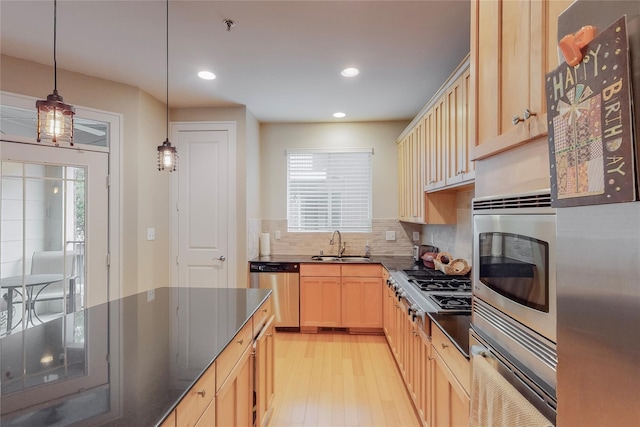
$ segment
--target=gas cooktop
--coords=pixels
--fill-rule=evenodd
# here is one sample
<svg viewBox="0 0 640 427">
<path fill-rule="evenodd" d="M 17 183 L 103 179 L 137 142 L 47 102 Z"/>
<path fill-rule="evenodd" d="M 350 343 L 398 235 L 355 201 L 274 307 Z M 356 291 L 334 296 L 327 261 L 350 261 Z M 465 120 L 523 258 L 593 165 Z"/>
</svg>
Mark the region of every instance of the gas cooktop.
<svg viewBox="0 0 640 427">
<path fill-rule="evenodd" d="M 410 284 L 421 291 L 437 308 L 439 312 L 451 312 L 466 313 L 471 311 L 471 299 L 472 290 L 471 281 L 468 277 L 448 275 L 438 270 L 424 269 L 418 270 L 403 270 L 404 273 L 407 277 Z"/>
</svg>

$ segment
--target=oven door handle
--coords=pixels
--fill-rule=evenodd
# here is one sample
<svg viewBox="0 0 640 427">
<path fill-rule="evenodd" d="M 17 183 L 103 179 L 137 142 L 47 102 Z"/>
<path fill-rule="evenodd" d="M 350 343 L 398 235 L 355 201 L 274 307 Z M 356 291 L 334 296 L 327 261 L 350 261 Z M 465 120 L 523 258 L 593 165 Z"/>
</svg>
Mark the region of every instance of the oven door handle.
<svg viewBox="0 0 640 427">
<path fill-rule="evenodd" d="M 492 356 L 490 349 L 487 348 L 481 345 L 472 345 L 470 348 L 470 356 L 473 357 L 477 356 L 490 357 Z"/>
</svg>

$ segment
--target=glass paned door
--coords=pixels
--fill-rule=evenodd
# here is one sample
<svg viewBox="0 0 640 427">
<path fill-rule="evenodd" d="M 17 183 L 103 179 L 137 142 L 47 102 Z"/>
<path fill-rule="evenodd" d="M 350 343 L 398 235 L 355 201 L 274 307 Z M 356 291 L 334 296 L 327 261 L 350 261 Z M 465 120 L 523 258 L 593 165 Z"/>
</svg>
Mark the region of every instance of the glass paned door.
<svg viewBox="0 0 640 427">
<path fill-rule="evenodd" d="M 108 226 L 107 215 L 108 198 L 106 192 L 106 153 L 95 153 L 26 144 L 3 142 L 1 154 L 2 203 L 0 211 L 1 234 L 0 273 L 2 304 L 0 315 L 0 335 L 32 327 L 83 308 L 91 301 L 106 301 L 108 277 L 106 262 Z"/>
</svg>

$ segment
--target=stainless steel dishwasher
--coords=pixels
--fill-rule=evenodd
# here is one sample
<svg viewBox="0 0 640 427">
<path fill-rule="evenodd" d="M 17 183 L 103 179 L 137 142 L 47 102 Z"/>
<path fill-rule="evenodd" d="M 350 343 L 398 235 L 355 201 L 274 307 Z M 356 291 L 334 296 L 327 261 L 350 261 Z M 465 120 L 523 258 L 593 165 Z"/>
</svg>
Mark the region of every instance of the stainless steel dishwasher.
<svg viewBox="0 0 640 427">
<path fill-rule="evenodd" d="M 250 262 L 250 288 L 272 289 L 273 293 L 272 298 L 275 317 L 275 327 L 281 329 L 300 329 L 299 300 L 300 291 L 299 282 L 299 275 L 300 267 L 298 263 L 278 262 L 259 262 Z"/>
</svg>

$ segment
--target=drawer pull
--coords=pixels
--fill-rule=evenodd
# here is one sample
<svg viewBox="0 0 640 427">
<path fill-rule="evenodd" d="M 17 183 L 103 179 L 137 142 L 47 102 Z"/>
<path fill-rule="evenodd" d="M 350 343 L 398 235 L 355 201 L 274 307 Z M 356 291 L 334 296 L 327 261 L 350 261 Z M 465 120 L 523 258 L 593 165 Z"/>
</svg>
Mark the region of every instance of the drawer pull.
<svg viewBox="0 0 640 427">
<path fill-rule="evenodd" d="M 267 313 L 268 310 L 265 308 L 261 310 L 264 312 Z"/>
<path fill-rule="evenodd" d="M 444 343 L 441 343 L 442 348 L 445 349 L 449 347 L 449 345 Z"/>
<path fill-rule="evenodd" d="M 269 333 L 265 335 L 268 337 L 270 337 L 274 335 L 270 333 Z"/>
<path fill-rule="evenodd" d="M 206 394 L 206 390 L 204 389 L 202 390 L 197 392 L 197 394 L 204 398 Z"/>
<path fill-rule="evenodd" d="M 235 341 L 240 345 L 242 345 L 244 341 L 244 339 L 239 339 L 241 340 Z"/>
</svg>

